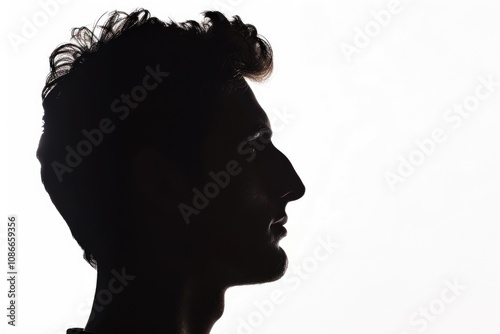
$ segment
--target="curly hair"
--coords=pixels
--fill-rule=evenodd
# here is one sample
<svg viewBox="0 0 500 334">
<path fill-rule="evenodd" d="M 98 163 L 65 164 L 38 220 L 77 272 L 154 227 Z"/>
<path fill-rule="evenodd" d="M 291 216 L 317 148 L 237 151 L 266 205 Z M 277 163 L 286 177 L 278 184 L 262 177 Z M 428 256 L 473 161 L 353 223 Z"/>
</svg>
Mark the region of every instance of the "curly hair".
<svg viewBox="0 0 500 334">
<path fill-rule="evenodd" d="M 138 9 L 128 14 L 114 10 L 103 25 L 98 25 L 99 19 L 92 30 L 86 27 L 72 28 L 71 37 L 74 42 L 61 45 L 50 54 L 50 71 L 42 92 L 44 130 L 36 153 L 41 165 L 42 182 L 52 201 L 67 223 L 73 236 L 84 251 L 84 257 L 95 269 L 105 238 L 116 238 L 118 230 L 108 218 L 115 217 L 111 211 L 122 205 L 118 198 L 123 189 L 123 179 L 135 150 L 160 139 L 168 143 L 172 159 L 177 158 L 187 170 L 196 164 L 196 143 L 202 141 L 210 117 L 198 109 L 189 116 L 199 119 L 190 126 L 189 134 L 182 135 L 179 120 L 185 118 L 179 101 L 201 94 L 210 87 L 230 88 L 247 79 L 263 81 L 272 73 L 273 57 L 271 46 L 257 31 L 253 25 L 244 24 L 237 15 L 230 21 L 219 11 L 205 11 L 202 24 L 192 20 L 181 23 L 161 21 L 144 9 Z M 63 183 L 56 172 L 57 163 L 64 160 L 65 155 L 82 140 L 82 134 L 109 116 L 110 102 L 128 90 L 144 77 L 144 67 L 156 65 L 168 70 L 168 77 L 159 89 L 150 92 L 146 101 L 136 108 L 127 121 L 120 124 L 111 136 L 94 147 L 94 153 L 85 159 L 78 168 L 68 168 Z"/>
<path fill-rule="evenodd" d="M 50 72 L 47 77 L 45 86 L 42 91 L 42 99 L 45 99 L 50 90 L 56 85 L 58 81 L 79 65 L 85 62 L 90 55 L 98 53 L 103 46 L 109 44 L 122 34 L 131 32 L 142 26 L 154 26 L 165 29 L 176 30 L 177 35 L 197 35 L 199 44 L 203 39 L 218 52 L 220 57 L 225 57 L 223 66 L 233 71 L 235 75 L 240 75 L 255 81 L 261 81 L 267 79 L 273 70 L 273 61 L 272 48 L 265 38 L 258 35 L 255 26 L 248 24 L 244 24 L 239 16 L 234 16 L 231 22 L 221 13 L 217 11 L 203 11 L 206 21 L 201 24 L 192 20 L 181 23 L 172 22 L 166 23 L 155 17 L 151 17 L 149 11 L 144 9 L 138 9 L 129 14 L 119 11 L 111 12 L 107 21 L 102 25 L 96 24 L 91 32 L 87 27 L 72 28 L 71 37 L 76 43 L 66 43 L 56 48 L 50 56 Z M 96 34 L 96 28 L 100 28 L 100 36 Z"/>
</svg>

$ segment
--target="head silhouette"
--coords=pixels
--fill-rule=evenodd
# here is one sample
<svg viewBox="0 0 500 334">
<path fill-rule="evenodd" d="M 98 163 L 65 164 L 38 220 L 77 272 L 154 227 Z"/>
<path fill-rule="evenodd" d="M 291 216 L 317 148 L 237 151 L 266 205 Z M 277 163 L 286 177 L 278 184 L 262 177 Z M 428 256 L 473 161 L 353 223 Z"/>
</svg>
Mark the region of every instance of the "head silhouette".
<svg viewBox="0 0 500 334">
<path fill-rule="evenodd" d="M 93 333 L 137 333 L 147 330 L 187 333 L 207 333 L 223 311 L 223 294 L 229 286 L 270 282 L 282 277 L 287 267 L 287 256 L 278 243 L 285 231 L 281 226 L 286 220 L 285 205 L 303 196 L 305 188 L 289 161 L 271 142 L 272 130 L 266 114 L 256 99 L 246 80 L 263 81 L 271 74 L 273 63 L 271 46 L 252 25 L 244 24 L 237 15 L 231 21 L 218 11 L 204 12 L 204 22 L 163 22 L 140 9 L 130 13 L 112 12 L 105 23 L 92 31 L 84 27 L 72 30 L 73 43 L 60 45 L 50 56 L 51 70 L 42 93 L 44 112 L 44 128 L 37 153 L 41 166 L 42 181 L 53 203 L 67 223 L 73 236 L 84 251 L 84 257 L 98 272 L 96 295 L 86 330 Z"/>
</svg>

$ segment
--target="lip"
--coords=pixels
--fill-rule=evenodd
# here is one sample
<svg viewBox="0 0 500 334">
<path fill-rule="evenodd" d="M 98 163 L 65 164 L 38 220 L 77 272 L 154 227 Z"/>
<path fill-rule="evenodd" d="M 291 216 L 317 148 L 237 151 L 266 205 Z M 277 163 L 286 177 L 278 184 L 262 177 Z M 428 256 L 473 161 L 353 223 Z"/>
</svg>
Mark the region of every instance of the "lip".
<svg viewBox="0 0 500 334">
<path fill-rule="evenodd" d="M 272 226 L 276 224 L 282 225 L 282 226 L 287 223 L 288 218 L 286 214 L 283 217 L 277 220 L 272 222 L 271 225 Z"/>
<path fill-rule="evenodd" d="M 271 233 L 277 238 L 280 239 L 286 236 L 287 235 L 287 231 L 285 227 L 281 224 L 272 224 L 270 228 Z"/>
<path fill-rule="evenodd" d="M 273 236 L 278 240 L 285 237 L 287 235 L 287 231 L 285 227 L 281 224 L 272 224 L 270 228 L 270 230 Z"/>
<path fill-rule="evenodd" d="M 288 218 L 285 213 L 283 217 L 271 223 L 269 228 L 271 232 L 277 239 L 281 239 L 287 235 L 287 231 L 284 225 L 287 222 Z"/>
</svg>

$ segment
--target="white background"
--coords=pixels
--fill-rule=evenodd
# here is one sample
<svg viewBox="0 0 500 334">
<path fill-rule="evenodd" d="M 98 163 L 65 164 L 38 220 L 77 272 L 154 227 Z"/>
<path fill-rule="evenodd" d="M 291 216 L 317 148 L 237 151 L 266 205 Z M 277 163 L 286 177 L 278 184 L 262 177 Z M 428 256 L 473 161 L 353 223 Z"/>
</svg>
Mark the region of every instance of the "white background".
<svg viewBox="0 0 500 334">
<path fill-rule="evenodd" d="M 141 6 L 162 20 L 200 20 L 202 10 L 218 9 L 227 15 L 240 15 L 245 23 L 251 23 L 270 41 L 275 53 L 275 72 L 268 82 L 252 86 L 259 101 L 270 117 L 282 116 L 275 121 L 275 144 L 288 156 L 307 187 L 306 196 L 288 206 L 288 235 L 281 243 L 291 261 L 287 277 L 274 283 L 233 288 L 227 291 L 225 313 L 212 330 L 215 334 L 264 333 L 376 334 L 431 333 L 500 333 L 500 215 L 497 209 L 500 196 L 500 149 L 500 86 L 482 87 L 481 78 L 500 82 L 500 2 L 492 1 L 401 0 L 398 6 L 391 1 L 271 1 L 225 0 L 185 1 L 61 1 L 46 23 L 36 21 L 45 6 L 35 0 L 9 1 L 1 15 L 1 87 L 0 138 L 1 155 L 0 246 L 2 263 L 6 263 L 5 227 L 9 213 L 19 215 L 19 291 L 18 328 L 6 326 L 7 286 L 5 278 L 0 282 L 1 333 L 60 333 L 71 327 L 83 327 L 87 321 L 95 286 L 95 272 L 82 258 L 82 252 L 43 189 L 35 154 L 42 126 L 41 90 L 49 70 L 48 56 L 56 46 L 69 40 L 71 27 L 92 26 L 101 15 L 115 9 L 129 12 Z M 386 177 L 389 172 L 397 175 L 402 160 L 419 163 L 391 189 Z M 424 153 L 415 142 L 429 140 L 437 128 L 446 139 Z M 11 42 L 12 36 L 21 37 L 26 20 L 38 25 L 37 31 L 17 46 Z M 321 241 L 333 240 L 337 246 L 332 252 L 314 256 Z M 472 111 L 458 123 L 458 114 L 447 113 L 465 102 Z M 268 302 L 279 291 L 283 292 L 280 302 Z M 379 16 L 384 26 L 375 19 L 390 7 L 394 13 Z M 357 51 L 349 57 L 343 50 L 349 46 Z M 454 294 L 447 284 L 459 284 Z M 264 311 L 255 304 L 267 305 Z M 482 100 L 474 96 L 479 90 Z"/>
</svg>

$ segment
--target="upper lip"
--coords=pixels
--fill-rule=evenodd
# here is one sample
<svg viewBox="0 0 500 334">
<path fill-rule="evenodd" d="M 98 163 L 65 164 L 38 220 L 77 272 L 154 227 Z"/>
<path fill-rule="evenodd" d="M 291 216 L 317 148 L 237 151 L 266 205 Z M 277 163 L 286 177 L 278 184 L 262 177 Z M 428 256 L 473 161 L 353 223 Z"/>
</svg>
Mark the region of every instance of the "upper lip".
<svg viewBox="0 0 500 334">
<path fill-rule="evenodd" d="M 275 224 L 279 224 L 283 225 L 286 224 L 288 218 L 286 214 L 284 216 L 277 220 L 271 223 L 271 225 Z"/>
</svg>

